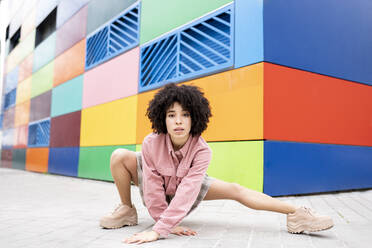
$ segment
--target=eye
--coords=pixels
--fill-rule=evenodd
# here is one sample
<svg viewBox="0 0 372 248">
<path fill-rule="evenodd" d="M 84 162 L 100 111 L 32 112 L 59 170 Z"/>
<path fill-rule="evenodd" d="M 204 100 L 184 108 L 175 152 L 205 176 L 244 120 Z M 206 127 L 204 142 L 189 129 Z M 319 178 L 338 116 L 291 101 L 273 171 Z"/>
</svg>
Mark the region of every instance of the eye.
<svg viewBox="0 0 372 248">
<path fill-rule="evenodd" d="M 186 117 L 189 117 L 191 115 L 188 113 L 184 113 L 185 118 Z"/>
<path fill-rule="evenodd" d="M 173 118 L 174 116 L 174 114 L 168 114 L 169 119 L 170 118 Z"/>
</svg>

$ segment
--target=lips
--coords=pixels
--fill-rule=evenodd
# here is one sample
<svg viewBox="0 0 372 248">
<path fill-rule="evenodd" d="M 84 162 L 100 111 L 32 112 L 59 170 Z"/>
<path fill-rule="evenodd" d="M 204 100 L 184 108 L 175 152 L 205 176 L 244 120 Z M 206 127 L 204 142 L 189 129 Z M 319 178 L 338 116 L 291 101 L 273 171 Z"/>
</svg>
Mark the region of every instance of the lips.
<svg viewBox="0 0 372 248">
<path fill-rule="evenodd" d="M 183 131 L 185 129 L 181 128 L 177 128 L 173 130 L 176 132 Z"/>
</svg>

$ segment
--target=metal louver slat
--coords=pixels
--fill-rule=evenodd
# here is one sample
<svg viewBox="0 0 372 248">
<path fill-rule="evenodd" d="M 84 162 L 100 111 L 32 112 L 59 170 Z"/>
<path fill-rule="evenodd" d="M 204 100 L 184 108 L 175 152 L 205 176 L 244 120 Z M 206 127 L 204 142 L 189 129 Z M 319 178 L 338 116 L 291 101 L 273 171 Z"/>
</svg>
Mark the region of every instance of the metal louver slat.
<svg viewBox="0 0 372 248">
<path fill-rule="evenodd" d="M 228 69 L 233 65 L 233 36 L 234 24 L 232 16 L 234 8 L 232 3 L 205 16 L 179 29 L 141 47 L 140 56 L 140 80 L 139 91 L 141 92 L 159 87 L 170 82 L 177 82 L 194 78 Z M 166 42 L 174 38 L 176 43 Z M 169 46 L 169 48 L 164 48 L 164 46 Z"/>
<path fill-rule="evenodd" d="M 144 86 L 153 84 L 164 78 L 168 79 L 174 76 L 172 72 L 175 68 L 175 63 L 171 62 L 176 59 L 176 35 L 172 35 L 154 44 L 147 49 L 143 49 L 141 55 L 141 84 Z"/>
<path fill-rule="evenodd" d="M 28 146 L 31 147 L 36 147 L 49 146 L 50 132 L 50 120 L 44 120 L 31 124 L 30 123 L 29 129 Z"/>
<path fill-rule="evenodd" d="M 85 66 L 86 70 L 90 69 L 138 45 L 139 41 L 139 18 L 140 4 L 138 3 L 125 11 L 106 25 L 87 38 L 86 59 L 86 64 Z"/>
</svg>

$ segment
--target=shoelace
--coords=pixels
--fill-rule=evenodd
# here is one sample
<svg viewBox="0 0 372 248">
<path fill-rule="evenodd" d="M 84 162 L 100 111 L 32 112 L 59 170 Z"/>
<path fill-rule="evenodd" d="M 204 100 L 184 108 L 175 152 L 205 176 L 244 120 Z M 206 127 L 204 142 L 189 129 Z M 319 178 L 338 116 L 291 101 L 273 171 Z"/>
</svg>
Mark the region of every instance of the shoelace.
<svg viewBox="0 0 372 248">
<path fill-rule="evenodd" d="M 315 216 L 316 214 L 317 213 L 313 210 L 307 207 L 303 207 L 307 213 L 311 215 L 311 216 Z"/>
<path fill-rule="evenodd" d="M 114 214 L 122 205 L 123 204 L 118 204 L 118 206 L 113 210 L 112 214 Z"/>
</svg>

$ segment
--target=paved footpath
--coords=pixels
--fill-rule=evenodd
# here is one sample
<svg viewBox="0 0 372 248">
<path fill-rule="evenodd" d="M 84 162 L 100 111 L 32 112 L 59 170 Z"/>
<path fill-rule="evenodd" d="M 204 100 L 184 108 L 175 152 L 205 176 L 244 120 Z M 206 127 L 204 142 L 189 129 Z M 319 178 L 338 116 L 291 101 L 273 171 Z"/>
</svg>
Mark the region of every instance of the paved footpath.
<svg viewBox="0 0 372 248">
<path fill-rule="evenodd" d="M 132 187 L 133 200 L 138 209 L 139 225 L 113 230 L 101 229 L 98 225 L 99 218 L 104 214 L 112 211 L 119 200 L 114 183 L 29 172 L 19 170 L 0 168 L 0 248 L 21 248 L 54 248 L 66 248 L 139 247 L 135 245 L 130 245 L 120 242 L 125 238 L 137 232 L 149 229 L 154 223 L 146 209 L 142 206 L 137 187 Z M 363 248 L 372 247 L 372 190 L 294 197 L 280 197 L 279 199 L 298 205 L 310 206 L 319 212 L 333 217 L 336 226 L 329 230 L 312 234 L 289 234 L 286 230 L 286 219 L 284 215 L 268 212 L 250 210 L 233 201 L 207 201 L 202 203 L 198 209 L 181 223 L 197 231 L 199 235 L 192 237 L 182 237 L 171 235 L 166 239 L 138 246 L 142 247 L 162 247 L 167 248 L 188 247 L 192 248 L 211 247 L 245 248 L 252 247 L 258 248 L 269 247 L 322 247 L 331 248 L 350 247 Z"/>
</svg>

